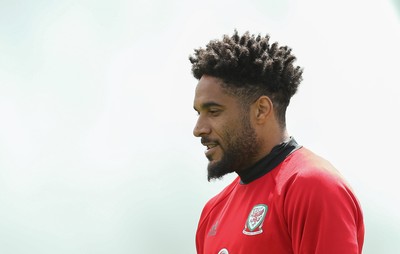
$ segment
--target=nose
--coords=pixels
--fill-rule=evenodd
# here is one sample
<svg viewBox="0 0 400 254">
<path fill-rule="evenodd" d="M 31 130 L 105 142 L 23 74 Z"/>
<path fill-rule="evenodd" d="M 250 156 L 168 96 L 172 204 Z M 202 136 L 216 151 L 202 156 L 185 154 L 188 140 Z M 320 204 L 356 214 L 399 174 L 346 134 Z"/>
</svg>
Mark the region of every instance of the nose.
<svg viewBox="0 0 400 254">
<path fill-rule="evenodd" d="M 201 137 L 210 133 L 211 129 L 207 123 L 207 121 L 201 116 L 199 116 L 195 126 L 193 130 L 193 135 L 196 137 Z"/>
</svg>

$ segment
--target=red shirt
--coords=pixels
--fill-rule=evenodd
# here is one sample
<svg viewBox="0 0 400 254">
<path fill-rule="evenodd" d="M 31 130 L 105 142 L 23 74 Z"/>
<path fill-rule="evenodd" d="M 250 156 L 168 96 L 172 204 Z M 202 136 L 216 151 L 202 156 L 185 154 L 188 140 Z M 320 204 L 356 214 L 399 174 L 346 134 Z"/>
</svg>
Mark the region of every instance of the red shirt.
<svg viewBox="0 0 400 254">
<path fill-rule="evenodd" d="M 330 163 L 314 154 L 305 148 L 300 148 L 289 155 L 269 172 L 247 184 L 242 184 L 239 176 L 228 186 L 205 205 L 200 218 L 196 235 L 196 246 L 198 254 L 236 254 L 263 253 L 275 254 L 305 253 L 340 254 L 361 253 L 364 239 L 364 227 L 362 211 L 359 203 L 352 190 Z"/>
</svg>

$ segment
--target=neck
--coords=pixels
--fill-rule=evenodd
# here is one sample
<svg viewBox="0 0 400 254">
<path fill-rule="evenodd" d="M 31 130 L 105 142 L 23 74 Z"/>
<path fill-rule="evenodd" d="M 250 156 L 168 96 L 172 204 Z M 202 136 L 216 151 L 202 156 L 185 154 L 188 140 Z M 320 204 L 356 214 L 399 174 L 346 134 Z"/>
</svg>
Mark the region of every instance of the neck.
<svg viewBox="0 0 400 254">
<path fill-rule="evenodd" d="M 253 181 L 266 174 L 276 167 L 279 164 L 290 154 L 301 147 L 294 139 L 289 137 L 286 141 L 279 144 L 272 149 L 271 152 L 266 155 L 250 167 L 242 171 L 236 173 L 240 176 L 241 180 L 241 184 L 247 184 Z"/>
<path fill-rule="evenodd" d="M 282 129 L 275 132 L 269 132 L 271 133 L 264 132 L 266 133 L 266 137 L 263 138 L 264 142 L 264 146 L 260 149 L 260 158 L 261 158 L 270 153 L 274 147 L 278 145 L 288 141 L 290 138 L 290 137 L 287 132 L 286 129 Z"/>
</svg>

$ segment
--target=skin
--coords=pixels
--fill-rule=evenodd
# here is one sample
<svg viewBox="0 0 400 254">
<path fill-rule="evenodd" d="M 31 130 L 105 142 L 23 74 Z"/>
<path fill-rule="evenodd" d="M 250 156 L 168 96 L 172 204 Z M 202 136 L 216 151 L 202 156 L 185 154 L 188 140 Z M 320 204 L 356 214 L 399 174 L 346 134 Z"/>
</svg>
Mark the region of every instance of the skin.
<svg viewBox="0 0 400 254">
<path fill-rule="evenodd" d="M 278 122 L 273 109 L 273 104 L 268 96 L 261 96 L 245 110 L 240 103 L 240 98 L 227 92 L 221 79 L 203 74 L 196 87 L 194 102 L 194 108 L 198 113 L 198 119 L 193 131 L 194 136 L 201 137 L 202 144 L 206 146 L 205 154 L 209 161 L 208 168 L 208 179 L 219 178 L 226 174 L 234 171 L 239 172 L 250 167 L 270 152 L 272 148 L 288 139 L 286 129 L 281 127 Z"/>
</svg>

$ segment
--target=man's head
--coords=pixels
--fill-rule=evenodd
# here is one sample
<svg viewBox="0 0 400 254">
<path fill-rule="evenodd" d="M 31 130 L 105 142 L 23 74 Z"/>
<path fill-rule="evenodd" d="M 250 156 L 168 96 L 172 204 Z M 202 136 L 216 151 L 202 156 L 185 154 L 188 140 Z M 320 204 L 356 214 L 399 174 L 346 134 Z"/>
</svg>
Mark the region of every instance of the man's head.
<svg viewBox="0 0 400 254">
<path fill-rule="evenodd" d="M 230 172 L 243 170 L 260 158 L 265 137 L 259 126 L 266 125 L 273 121 L 283 131 L 286 125 L 285 116 L 290 99 L 294 95 L 301 80 L 302 70 L 297 66 L 292 65 L 296 58 L 291 54 L 291 49 L 285 46 L 278 46 L 278 43 L 269 44 L 269 36 L 264 37 L 251 35 L 247 32 L 240 37 L 236 30 L 232 37 L 225 35 L 222 40 L 214 40 L 209 42 L 205 49 L 197 49 L 191 58 L 193 76 L 199 80 L 195 95 L 194 108 L 199 114 L 199 118 L 193 134 L 202 138 L 202 143 L 207 146 L 206 155 L 210 162 L 208 168 L 208 179 L 218 178 Z"/>
<path fill-rule="evenodd" d="M 240 36 L 236 30 L 231 37 L 224 35 L 222 40 L 212 40 L 207 44 L 205 49 L 201 48 L 195 50 L 194 56 L 189 57 L 192 64 L 192 72 L 195 78 L 200 79 L 204 74 L 222 79 L 226 88 L 239 97 L 240 97 L 244 105 L 249 104 L 263 94 L 271 98 L 274 105 L 275 112 L 283 129 L 285 126 L 285 113 L 291 97 L 295 94 L 302 79 L 302 69 L 298 66 L 293 65 L 296 58 L 291 52 L 290 48 L 286 46 L 279 46 L 277 42 L 270 45 L 268 34 L 265 37 L 252 35 L 247 32 Z"/>
</svg>

